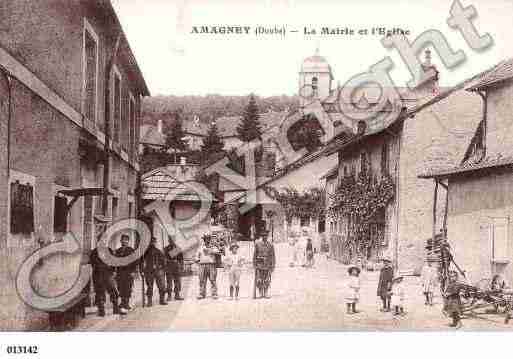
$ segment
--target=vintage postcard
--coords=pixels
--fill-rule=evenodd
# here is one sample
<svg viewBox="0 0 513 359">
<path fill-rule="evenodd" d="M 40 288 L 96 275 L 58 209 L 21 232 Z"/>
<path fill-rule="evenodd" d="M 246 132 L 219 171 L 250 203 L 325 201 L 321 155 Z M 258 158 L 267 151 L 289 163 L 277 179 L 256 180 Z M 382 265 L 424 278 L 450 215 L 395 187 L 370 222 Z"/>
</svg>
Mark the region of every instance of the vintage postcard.
<svg viewBox="0 0 513 359">
<path fill-rule="evenodd" d="M 108 332 L 259 331 L 426 331 L 439 332 L 508 331 L 513 330 L 513 135 L 513 87 L 512 2 L 507 0 L 423 0 L 417 1 L 211 0 L 0 0 L 0 332 Z M 37 355 L 39 347 L 15 341 L 1 349 L 3 354 Z"/>
</svg>

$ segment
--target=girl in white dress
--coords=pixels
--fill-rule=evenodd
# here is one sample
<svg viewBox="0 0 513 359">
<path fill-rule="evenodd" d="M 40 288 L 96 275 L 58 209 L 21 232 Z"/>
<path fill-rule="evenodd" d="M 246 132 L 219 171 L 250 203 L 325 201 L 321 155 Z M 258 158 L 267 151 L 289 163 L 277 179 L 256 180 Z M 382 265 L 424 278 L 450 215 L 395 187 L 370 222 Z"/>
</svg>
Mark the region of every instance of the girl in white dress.
<svg viewBox="0 0 513 359">
<path fill-rule="evenodd" d="M 360 268 L 356 266 L 352 266 L 348 268 L 349 279 L 346 285 L 346 298 L 347 314 L 352 314 L 357 313 L 356 308 L 356 304 L 359 300 L 360 282 L 359 273 L 360 275 Z"/>
</svg>

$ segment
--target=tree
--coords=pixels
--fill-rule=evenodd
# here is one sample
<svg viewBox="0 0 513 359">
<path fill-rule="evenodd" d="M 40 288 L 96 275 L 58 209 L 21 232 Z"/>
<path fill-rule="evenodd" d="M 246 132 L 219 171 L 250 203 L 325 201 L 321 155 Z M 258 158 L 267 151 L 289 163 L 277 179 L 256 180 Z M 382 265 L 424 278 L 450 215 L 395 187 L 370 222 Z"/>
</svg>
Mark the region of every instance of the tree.
<svg viewBox="0 0 513 359">
<path fill-rule="evenodd" d="M 166 126 L 164 133 L 166 138 L 165 147 L 166 150 L 172 149 L 175 151 L 183 151 L 187 150 L 187 143 L 182 139 L 185 135 L 182 126 L 182 122 L 180 116 L 176 111 L 174 120 L 170 126 Z"/>
<path fill-rule="evenodd" d="M 165 151 L 167 152 L 171 149 L 174 155 L 174 162 L 177 163 L 176 153 L 185 151 L 188 149 L 188 145 L 183 139 L 185 135 L 182 126 L 182 122 L 180 116 L 176 111 L 174 120 L 170 126 L 166 126 L 165 133 Z"/>
<path fill-rule="evenodd" d="M 224 145 L 218 133 L 217 127 L 214 121 L 209 129 L 209 130 L 205 138 L 201 147 L 202 159 L 204 160 L 209 159 L 210 155 L 222 152 Z"/>
<path fill-rule="evenodd" d="M 323 133 L 322 128 L 317 119 L 313 116 L 304 116 L 306 117 L 292 125 L 287 134 L 291 144 L 294 150 L 298 150 L 302 148 L 306 148 L 309 153 L 317 150 L 322 144 L 320 139 Z"/>
<path fill-rule="evenodd" d="M 256 100 L 252 93 L 249 98 L 249 102 L 244 111 L 242 119 L 240 123 L 236 128 L 238 136 L 243 142 L 249 142 L 256 139 L 260 138 L 262 132 L 259 125 L 259 110 L 257 105 Z"/>
</svg>

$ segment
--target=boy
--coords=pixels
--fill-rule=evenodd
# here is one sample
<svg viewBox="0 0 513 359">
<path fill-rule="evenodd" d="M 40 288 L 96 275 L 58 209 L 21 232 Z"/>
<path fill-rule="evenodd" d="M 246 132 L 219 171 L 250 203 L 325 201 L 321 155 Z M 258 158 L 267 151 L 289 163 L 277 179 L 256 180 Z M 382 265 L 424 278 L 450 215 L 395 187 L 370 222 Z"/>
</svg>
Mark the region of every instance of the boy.
<svg viewBox="0 0 513 359">
<path fill-rule="evenodd" d="M 240 279 L 242 267 L 244 263 L 244 258 L 238 253 L 239 245 L 236 243 L 234 243 L 229 246 L 230 253 L 226 256 L 225 261 L 228 271 L 229 275 L 230 289 L 229 287 L 230 295 L 229 300 L 232 300 L 235 292 L 235 300 L 238 300 L 239 288 Z"/>
<path fill-rule="evenodd" d="M 377 296 L 381 298 L 383 305 L 382 312 L 390 312 L 390 301 L 391 297 L 390 294 L 391 286 L 394 274 L 394 271 L 389 258 L 383 258 L 382 260 L 384 264 L 380 272 L 380 274 L 377 291 Z"/>
</svg>

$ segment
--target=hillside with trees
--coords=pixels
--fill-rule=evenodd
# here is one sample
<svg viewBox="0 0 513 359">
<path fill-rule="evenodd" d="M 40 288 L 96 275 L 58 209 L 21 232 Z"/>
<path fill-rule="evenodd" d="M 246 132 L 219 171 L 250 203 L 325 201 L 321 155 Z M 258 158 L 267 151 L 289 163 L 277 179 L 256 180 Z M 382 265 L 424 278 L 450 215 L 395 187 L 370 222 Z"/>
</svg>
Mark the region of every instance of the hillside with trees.
<svg viewBox="0 0 513 359">
<path fill-rule="evenodd" d="M 201 122 L 210 124 L 213 119 L 224 116 L 242 116 L 248 103 L 248 96 L 235 96 L 207 95 L 205 96 L 155 96 L 144 99 L 143 104 L 144 122 L 148 123 L 152 123 L 163 117 L 168 118 L 176 113 L 180 113 L 181 119 L 185 121 L 191 120 L 194 116 L 198 116 Z M 289 96 L 284 95 L 280 96 L 264 97 L 255 96 L 256 105 L 261 112 L 266 112 L 270 110 L 277 111 L 291 110 L 296 109 L 299 105 L 299 98 L 296 96 Z"/>
</svg>

